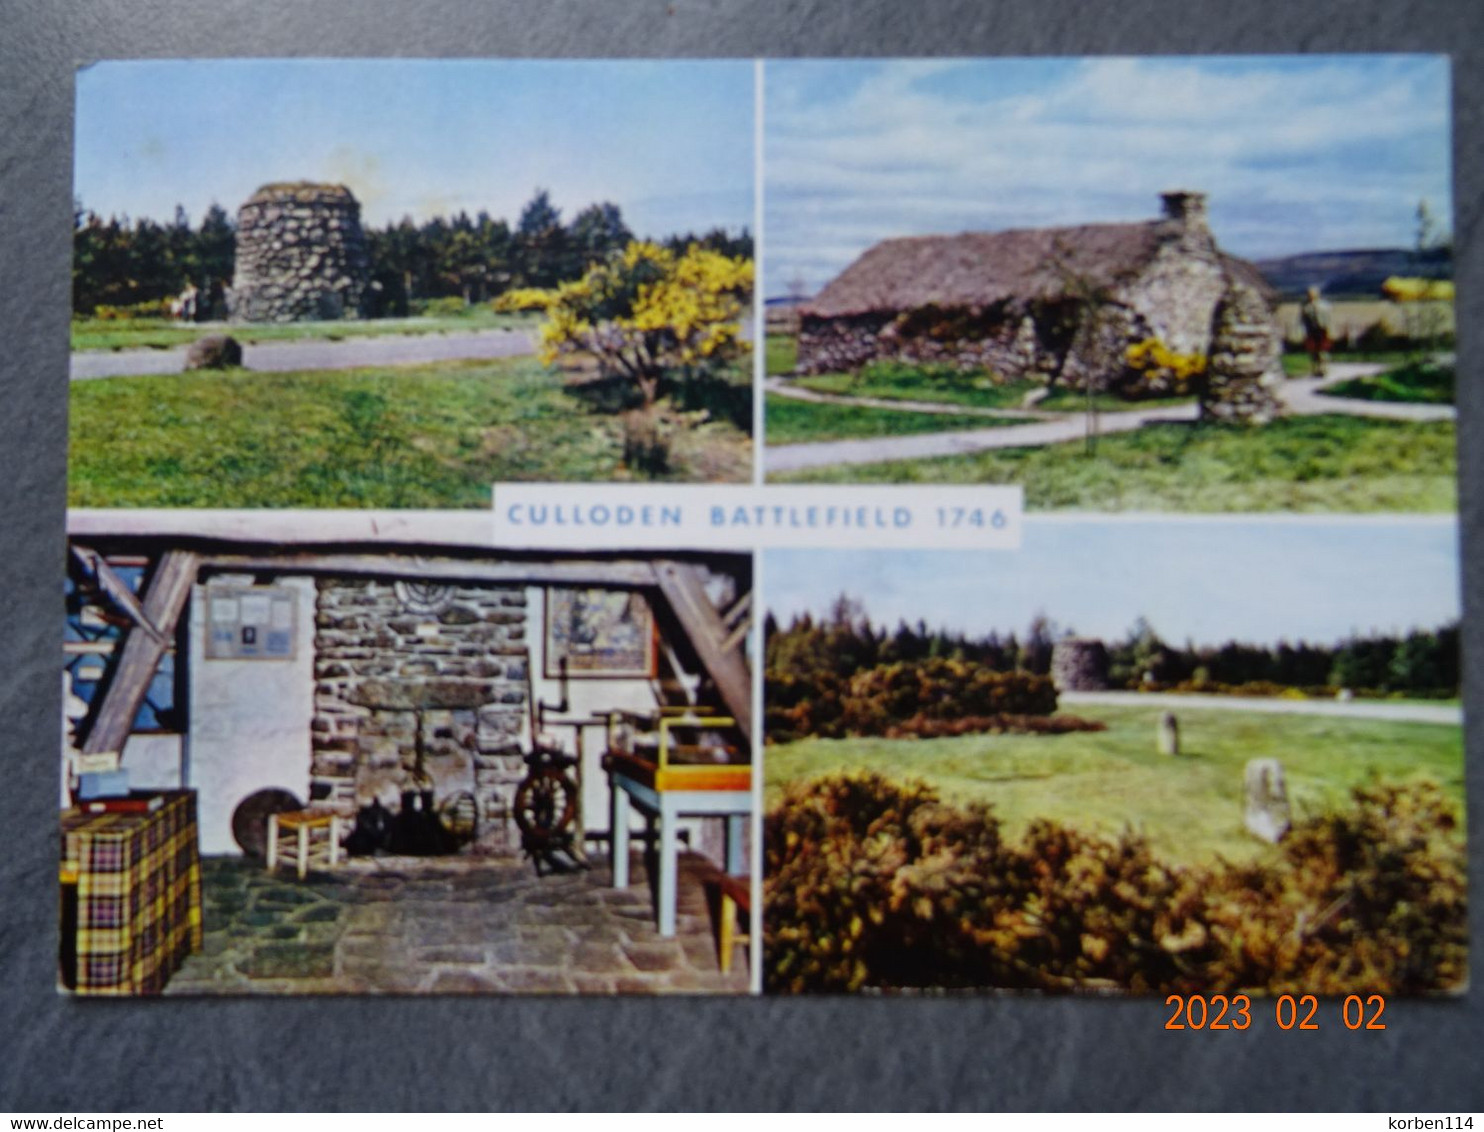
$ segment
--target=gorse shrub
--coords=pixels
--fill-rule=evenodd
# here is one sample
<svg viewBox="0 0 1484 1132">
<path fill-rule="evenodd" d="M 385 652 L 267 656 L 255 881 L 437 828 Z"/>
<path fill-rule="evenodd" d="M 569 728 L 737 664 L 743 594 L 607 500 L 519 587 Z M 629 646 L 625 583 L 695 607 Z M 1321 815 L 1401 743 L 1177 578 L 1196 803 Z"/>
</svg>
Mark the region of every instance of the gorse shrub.
<svg viewBox="0 0 1484 1132">
<path fill-rule="evenodd" d="M 1022 672 L 998 672 L 961 659 L 931 658 L 878 665 L 844 677 L 824 671 L 801 675 L 770 671 L 766 683 L 768 738 L 779 742 L 810 735 L 821 737 L 962 734 L 970 731 L 1051 730 L 1033 725 L 1017 726 L 1031 717 L 1048 717 L 1057 709 L 1056 689 L 1049 677 Z M 971 726 L 969 720 L 979 720 L 982 726 Z"/>
<path fill-rule="evenodd" d="M 765 821 L 765 971 L 769 990 L 794 993 L 855 991 L 864 988 L 1004 988 L 1146 992 L 1402 993 L 1456 989 L 1466 978 L 1466 885 L 1457 815 L 1431 783 L 1381 784 L 1355 790 L 1352 808 L 1296 825 L 1272 865 L 1181 867 L 1159 861 L 1142 838 L 1129 834 L 1110 840 L 1048 821 L 1035 821 L 1018 843 L 1007 843 L 989 806 L 944 804 L 932 789 L 866 773 L 836 775 L 790 786 Z"/>
<path fill-rule="evenodd" d="M 1144 398 L 1184 395 L 1193 392 L 1207 371 L 1207 359 L 1203 353 L 1181 353 L 1173 350 L 1157 337 L 1150 337 L 1131 344 L 1125 349 L 1125 366 L 1115 382 L 1115 392 L 1129 400 Z"/>
<path fill-rule="evenodd" d="M 468 304 L 459 296 L 441 296 L 422 300 L 415 300 L 410 305 L 411 313 L 427 317 L 446 317 L 461 316 L 468 313 Z"/>
<path fill-rule="evenodd" d="M 1069 715 L 1029 715 L 1005 712 L 992 715 L 970 715 L 939 718 L 919 714 L 889 725 L 882 734 L 887 738 L 936 738 L 988 733 L 995 734 L 1030 734 L 1057 735 L 1078 732 L 1097 732 L 1107 730 L 1107 723 Z"/>
<path fill-rule="evenodd" d="M 603 372 L 631 380 L 647 408 L 655 402 L 665 378 L 678 370 L 701 372 L 736 359 L 742 350 L 742 320 L 752 292 L 753 260 L 726 255 L 694 243 L 680 253 L 650 242 L 634 241 L 590 267 L 581 278 L 547 290 L 527 288 L 508 292 L 495 302 L 495 310 L 543 310 L 547 317 L 542 327 L 540 357 L 549 364 L 577 355 L 596 360 Z"/>
<path fill-rule="evenodd" d="M 101 304 L 94 308 L 92 318 L 102 321 L 128 321 L 140 319 L 161 319 L 171 317 L 171 300 L 166 298 L 123 305 Z"/>
</svg>

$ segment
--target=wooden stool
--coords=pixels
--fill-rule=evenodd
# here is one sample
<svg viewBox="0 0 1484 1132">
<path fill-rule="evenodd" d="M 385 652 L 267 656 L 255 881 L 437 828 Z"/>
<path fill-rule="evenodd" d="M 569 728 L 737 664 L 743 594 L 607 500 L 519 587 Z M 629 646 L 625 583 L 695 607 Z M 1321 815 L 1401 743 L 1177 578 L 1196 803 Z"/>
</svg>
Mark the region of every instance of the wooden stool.
<svg viewBox="0 0 1484 1132">
<path fill-rule="evenodd" d="M 301 810 L 269 814 L 266 850 L 266 863 L 269 871 L 275 870 L 279 862 L 297 864 L 298 879 L 303 880 L 311 863 L 333 868 L 340 859 L 340 820 L 337 814 L 319 811 Z"/>
<path fill-rule="evenodd" d="M 751 895 L 750 878 L 721 874 L 718 881 L 721 899 L 719 938 L 719 960 L 721 973 L 729 973 L 735 944 L 750 945 Z M 748 925 L 748 931 L 741 930 L 744 923 Z"/>
</svg>

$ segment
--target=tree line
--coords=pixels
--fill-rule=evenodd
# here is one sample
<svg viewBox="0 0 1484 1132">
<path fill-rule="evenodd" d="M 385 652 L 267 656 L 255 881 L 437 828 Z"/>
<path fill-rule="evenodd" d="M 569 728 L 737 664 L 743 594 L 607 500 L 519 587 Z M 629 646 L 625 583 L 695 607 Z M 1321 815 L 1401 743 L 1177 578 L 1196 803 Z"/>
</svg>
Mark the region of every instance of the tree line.
<svg viewBox="0 0 1484 1132">
<path fill-rule="evenodd" d="M 994 631 L 978 638 L 946 628 L 930 628 L 921 619 L 913 625 L 901 620 L 895 629 L 874 625 L 860 603 L 842 594 L 820 619 L 808 613 L 796 615 L 785 629 L 770 612 L 765 621 L 765 662 L 769 673 L 803 677 L 821 673 L 844 678 L 860 671 L 903 661 L 946 659 L 965 661 L 1000 672 L 1019 671 L 1040 675 L 1048 674 L 1055 641 L 1053 624 L 1041 614 L 1032 619 L 1023 641 L 1013 631 L 1003 636 Z"/>
<path fill-rule="evenodd" d="M 401 316 L 417 312 L 428 301 L 458 299 L 461 306 L 487 301 L 513 288 L 546 288 L 580 278 L 587 269 L 635 239 L 616 204 L 601 201 L 581 209 L 568 223 L 543 188 L 526 203 L 513 225 L 482 210 L 471 218 L 466 211 L 417 223 L 410 218 L 365 230 L 372 282 L 366 315 Z M 106 220 L 77 202 L 74 211 L 73 311 L 87 317 L 102 307 L 131 308 L 164 302 L 193 283 L 201 294 L 200 317 L 222 317 L 235 262 L 235 222 L 214 202 L 194 227 L 180 205 L 169 223 L 112 216 Z M 705 232 L 677 234 L 662 242 L 677 253 L 694 243 L 731 256 L 753 257 L 753 240 L 745 229 L 736 237 L 719 227 Z"/>
<path fill-rule="evenodd" d="M 1460 643 L 1458 622 L 1429 629 L 1415 629 L 1403 635 L 1389 634 L 1353 635 L 1328 646 L 1301 641 L 1262 645 L 1231 641 L 1215 646 L 1175 646 L 1163 641 L 1145 619 L 1139 618 L 1122 641 L 1108 642 L 1110 684 L 1116 687 L 1165 686 L 1185 684 L 1241 686 L 1275 685 L 1287 688 L 1346 688 L 1371 692 L 1457 695 L 1460 683 Z"/>
<path fill-rule="evenodd" d="M 1161 639 L 1151 624 L 1141 616 L 1121 640 L 1106 641 L 1109 685 L 1115 688 L 1203 686 L 1271 686 L 1285 688 L 1346 688 L 1383 693 L 1457 695 L 1460 683 L 1459 623 L 1400 634 L 1353 635 L 1330 645 L 1283 641 L 1270 645 L 1231 641 L 1218 645 L 1172 644 Z M 978 636 L 901 621 L 894 629 L 872 623 L 860 603 L 842 594 L 823 616 L 795 615 L 785 628 L 770 612 L 765 623 L 765 657 L 769 677 L 844 677 L 882 665 L 939 658 L 966 661 L 996 671 L 1048 675 L 1056 641 L 1072 635 L 1038 612 L 1024 634 L 991 632 Z"/>
</svg>

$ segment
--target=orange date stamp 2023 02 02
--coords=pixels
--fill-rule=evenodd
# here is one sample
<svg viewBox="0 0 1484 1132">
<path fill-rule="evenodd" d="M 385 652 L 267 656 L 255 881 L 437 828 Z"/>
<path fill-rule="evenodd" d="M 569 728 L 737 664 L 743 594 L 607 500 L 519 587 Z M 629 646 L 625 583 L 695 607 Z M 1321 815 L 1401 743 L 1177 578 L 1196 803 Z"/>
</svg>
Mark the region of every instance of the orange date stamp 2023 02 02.
<svg viewBox="0 0 1484 1132">
<path fill-rule="evenodd" d="M 1171 994 L 1165 1000 L 1165 1005 L 1173 1010 L 1163 1027 L 1168 1030 L 1247 1030 L 1253 1026 L 1255 1009 L 1250 997 L 1244 994 L 1187 995 Z M 1272 1000 L 1273 1022 L 1281 1030 L 1317 1031 L 1321 1028 L 1321 1004 L 1317 996 L 1284 994 Z M 1346 1030 L 1384 1030 L 1385 997 L 1377 993 L 1365 996 L 1350 994 L 1340 1004 L 1340 1019 Z"/>
</svg>

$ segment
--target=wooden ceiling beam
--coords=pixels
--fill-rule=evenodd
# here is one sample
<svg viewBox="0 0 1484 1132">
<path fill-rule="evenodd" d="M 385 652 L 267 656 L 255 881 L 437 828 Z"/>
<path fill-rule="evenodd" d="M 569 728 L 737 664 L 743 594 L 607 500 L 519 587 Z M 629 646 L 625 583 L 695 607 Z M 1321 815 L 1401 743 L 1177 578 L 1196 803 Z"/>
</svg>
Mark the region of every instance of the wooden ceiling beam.
<svg viewBox="0 0 1484 1132">
<path fill-rule="evenodd" d="M 102 555 L 90 549 L 74 544 L 71 549 L 74 556 L 86 571 L 96 578 L 103 593 L 114 605 L 137 625 L 152 636 L 163 640 L 167 637 L 151 622 L 138 598 L 126 582 L 117 573 Z"/>
<path fill-rule="evenodd" d="M 149 580 L 142 604 L 143 623 L 128 629 L 115 667 L 94 720 L 82 747 L 84 753 L 121 751 L 132 729 L 134 720 L 168 646 L 197 574 L 199 557 L 191 551 L 174 550 L 164 553 Z M 153 626 L 153 632 L 141 630 L 144 623 Z"/>
<path fill-rule="evenodd" d="M 727 647 L 727 631 L 722 619 L 707 595 L 700 570 L 692 564 L 673 561 L 659 561 L 654 566 L 660 593 L 685 632 L 729 713 L 734 717 L 745 738 L 750 742 L 752 737 L 752 681 L 746 658 L 737 647 Z"/>
<path fill-rule="evenodd" d="M 208 553 L 201 558 L 202 569 L 259 573 L 354 576 L 433 581 L 634 588 L 656 586 L 655 566 L 644 560 L 486 560 L 352 552 L 304 553 L 292 552 L 281 554 Z"/>
</svg>

